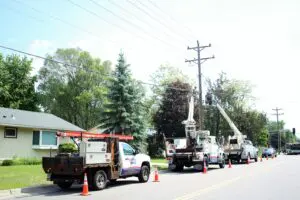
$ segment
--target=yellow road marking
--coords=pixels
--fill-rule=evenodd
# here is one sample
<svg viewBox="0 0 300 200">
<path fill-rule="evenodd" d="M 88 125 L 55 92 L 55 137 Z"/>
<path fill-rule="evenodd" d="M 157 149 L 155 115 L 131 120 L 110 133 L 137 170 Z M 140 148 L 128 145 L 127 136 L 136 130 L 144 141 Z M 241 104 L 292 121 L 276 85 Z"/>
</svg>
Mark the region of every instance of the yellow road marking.
<svg viewBox="0 0 300 200">
<path fill-rule="evenodd" d="M 253 174 L 248 174 L 250 175 L 240 176 L 239 176 L 235 178 L 221 182 L 221 183 L 213 185 L 209 187 L 201 189 L 195 192 L 189 193 L 180 197 L 173 199 L 176 200 L 189 200 L 198 196 L 202 194 L 210 191 L 213 190 L 229 185 L 232 183 L 237 181 L 243 178 L 249 177 L 253 176 Z M 275 164 L 273 164 L 265 169 L 261 170 L 255 174 L 256 175 L 260 174 L 264 172 L 272 170 L 272 168 L 279 165 L 283 163 L 284 162 L 279 162 Z"/>
</svg>

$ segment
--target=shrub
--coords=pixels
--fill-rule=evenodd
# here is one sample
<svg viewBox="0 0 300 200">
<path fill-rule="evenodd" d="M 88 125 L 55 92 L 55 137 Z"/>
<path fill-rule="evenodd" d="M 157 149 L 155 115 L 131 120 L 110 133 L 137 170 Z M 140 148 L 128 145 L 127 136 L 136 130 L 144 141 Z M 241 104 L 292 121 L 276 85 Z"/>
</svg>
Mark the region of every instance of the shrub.
<svg viewBox="0 0 300 200">
<path fill-rule="evenodd" d="M 36 158 L 20 158 L 14 157 L 13 159 L 9 160 L 3 160 L 2 165 L 3 166 L 22 165 L 38 165 L 42 163 L 42 159 Z"/>
<path fill-rule="evenodd" d="M 59 147 L 59 153 L 73 153 L 78 151 L 77 146 L 73 143 L 62 143 L 64 144 L 60 144 Z"/>
<path fill-rule="evenodd" d="M 9 166 L 13 165 L 13 160 L 3 160 L 2 165 L 3 166 Z"/>
<path fill-rule="evenodd" d="M 36 158 L 18 158 L 13 160 L 15 166 L 16 165 L 38 165 L 42 163 L 42 159 Z"/>
</svg>

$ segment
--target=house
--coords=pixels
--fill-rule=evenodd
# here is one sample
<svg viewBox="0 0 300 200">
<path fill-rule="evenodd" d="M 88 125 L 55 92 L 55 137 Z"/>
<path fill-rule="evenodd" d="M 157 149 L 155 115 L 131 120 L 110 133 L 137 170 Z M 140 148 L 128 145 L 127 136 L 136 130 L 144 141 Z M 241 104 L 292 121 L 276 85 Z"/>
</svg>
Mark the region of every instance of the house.
<svg viewBox="0 0 300 200">
<path fill-rule="evenodd" d="M 59 144 L 61 143 L 70 141 L 70 138 L 60 138 L 56 137 L 56 131 L 84 131 L 84 130 L 52 114 L 39 112 L 34 112 L 0 107 L 0 160 L 15 157 L 27 157 L 25 158 L 34 157 L 40 158 L 43 156 L 49 156 L 50 152 L 56 154 Z"/>
</svg>

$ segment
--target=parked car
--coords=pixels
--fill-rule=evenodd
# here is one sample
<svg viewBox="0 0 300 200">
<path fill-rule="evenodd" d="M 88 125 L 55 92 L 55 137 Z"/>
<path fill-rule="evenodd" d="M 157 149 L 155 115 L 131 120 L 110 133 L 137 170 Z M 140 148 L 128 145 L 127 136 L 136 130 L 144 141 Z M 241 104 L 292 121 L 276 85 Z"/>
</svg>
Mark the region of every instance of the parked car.
<svg viewBox="0 0 300 200">
<path fill-rule="evenodd" d="M 264 148 L 262 153 L 262 157 L 268 157 L 266 156 L 270 157 L 274 157 L 272 156 L 277 157 L 277 154 L 275 149 L 271 147 L 267 148 Z"/>
</svg>

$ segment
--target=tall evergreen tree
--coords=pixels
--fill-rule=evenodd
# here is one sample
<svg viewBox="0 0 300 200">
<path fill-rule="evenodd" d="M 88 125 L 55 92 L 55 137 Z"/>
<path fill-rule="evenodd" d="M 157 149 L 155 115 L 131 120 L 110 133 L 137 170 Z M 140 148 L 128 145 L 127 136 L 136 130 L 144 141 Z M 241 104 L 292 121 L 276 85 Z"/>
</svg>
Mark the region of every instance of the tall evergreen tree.
<svg viewBox="0 0 300 200">
<path fill-rule="evenodd" d="M 108 88 L 109 94 L 108 93 L 109 102 L 105 106 L 105 110 L 103 114 L 102 125 L 101 123 L 100 127 L 105 128 L 105 132 L 127 134 L 133 135 L 135 139 L 132 144 L 136 147 L 141 148 L 140 145 L 144 142 L 146 137 L 145 130 L 146 126 L 145 111 L 143 108 L 144 89 L 139 83 L 132 79 L 130 70 L 128 65 L 125 60 L 123 53 L 119 53 L 118 63 L 114 72 Z"/>
</svg>

